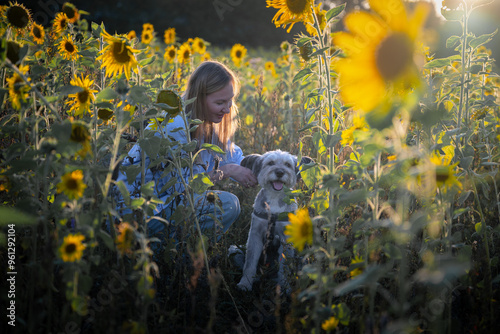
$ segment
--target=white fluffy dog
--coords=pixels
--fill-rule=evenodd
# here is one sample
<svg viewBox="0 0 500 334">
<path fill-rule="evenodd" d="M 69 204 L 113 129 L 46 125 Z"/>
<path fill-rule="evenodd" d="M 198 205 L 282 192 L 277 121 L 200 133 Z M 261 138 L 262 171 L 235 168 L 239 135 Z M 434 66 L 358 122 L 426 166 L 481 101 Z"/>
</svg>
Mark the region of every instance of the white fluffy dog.
<svg viewBox="0 0 500 334">
<path fill-rule="evenodd" d="M 241 165 L 251 169 L 257 178 L 259 184 L 262 188 L 258 194 L 254 202 L 250 229 L 247 242 L 245 261 L 243 268 L 243 275 L 237 286 L 242 290 L 251 291 L 260 258 L 263 252 L 275 252 L 277 247 L 277 254 L 263 254 L 270 257 L 279 257 L 283 252 L 283 245 L 287 243 L 283 232 L 288 222 L 287 218 L 279 221 L 278 214 L 286 212 L 294 212 L 297 208 L 297 204 L 293 201 L 289 204 L 284 201 L 286 188 L 291 189 L 295 186 L 299 173 L 299 167 L 296 156 L 280 150 L 276 150 L 261 155 L 255 154 L 249 155 L 242 160 Z M 284 282 L 283 261 L 279 261 L 278 278 L 283 287 Z M 312 162 L 309 157 L 303 157 L 300 164 Z"/>
</svg>

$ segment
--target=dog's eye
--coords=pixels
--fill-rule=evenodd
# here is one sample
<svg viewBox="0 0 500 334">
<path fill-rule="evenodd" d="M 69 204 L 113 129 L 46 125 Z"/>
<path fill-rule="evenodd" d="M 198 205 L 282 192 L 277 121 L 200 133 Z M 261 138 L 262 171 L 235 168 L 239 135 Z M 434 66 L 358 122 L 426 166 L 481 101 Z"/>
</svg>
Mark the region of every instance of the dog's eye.
<svg viewBox="0 0 500 334">
<path fill-rule="evenodd" d="M 285 166 L 288 168 L 292 168 L 292 165 L 291 164 L 287 162 L 286 164 L 285 162 Z"/>
<path fill-rule="evenodd" d="M 275 162 L 274 161 L 270 161 L 266 164 L 269 166 L 271 166 L 275 165 Z"/>
</svg>

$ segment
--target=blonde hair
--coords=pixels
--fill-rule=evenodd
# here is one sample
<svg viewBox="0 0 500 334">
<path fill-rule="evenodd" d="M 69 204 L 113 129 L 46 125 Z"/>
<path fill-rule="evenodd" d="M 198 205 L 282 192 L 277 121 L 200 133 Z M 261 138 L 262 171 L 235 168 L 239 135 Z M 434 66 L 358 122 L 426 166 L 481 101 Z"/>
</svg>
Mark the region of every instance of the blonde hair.
<svg viewBox="0 0 500 334">
<path fill-rule="evenodd" d="M 193 138 L 197 139 L 199 146 L 202 142 L 215 144 L 222 148 L 224 151 L 233 150 L 232 140 L 239 125 L 237 115 L 239 110 L 234 102 L 229 113 L 225 115 L 220 123 L 216 124 L 209 121 L 206 112 L 206 99 L 207 95 L 214 93 L 224 88 L 231 82 L 234 94 L 233 100 L 237 97 L 240 87 L 240 83 L 238 77 L 226 66 L 220 62 L 211 60 L 202 62 L 190 76 L 186 90 L 183 96 L 184 100 L 188 100 L 196 97 L 194 102 L 186 106 L 186 113 L 189 114 L 191 119 L 199 119 L 204 122 L 193 132 Z M 231 142 L 231 147 L 227 147 L 229 139 Z"/>
</svg>

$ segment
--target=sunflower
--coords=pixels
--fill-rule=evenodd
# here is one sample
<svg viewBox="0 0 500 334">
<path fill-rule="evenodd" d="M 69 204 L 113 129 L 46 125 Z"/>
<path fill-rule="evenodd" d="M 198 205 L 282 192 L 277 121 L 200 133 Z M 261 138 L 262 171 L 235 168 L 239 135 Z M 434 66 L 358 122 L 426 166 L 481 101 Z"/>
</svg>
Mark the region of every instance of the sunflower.
<svg viewBox="0 0 500 334">
<path fill-rule="evenodd" d="M 188 43 L 183 43 L 179 48 L 177 52 L 177 58 L 178 62 L 182 64 L 187 63 L 189 62 L 191 58 L 192 52 L 191 48 Z"/>
<path fill-rule="evenodd" d="M 13 108 L 17 110 L 21 110 L 21 102 L 26 102 L 29 95 L 29 91 L 30 89 L 29 85 L 25 84 L 24 80 L 18 73 L 14 73 L 12 77 L 6 79 L 8 83 L 9 89 L 9 99 L 11 102 Z M 22 74 L 26 74 L 29 69 L 29 65 L 20 65 L 19 70 Z"/>
<path fill-rule="evenodd" d="M 139 51 L 130 47 L 125 40 L 119 37 L 110 35 L 105 31 L 103 29 L 102 35 L 107 44 L 107 46 L 101 51 L 101 55 L 96 59 L 102 61 L 101 68 L 106 67 L 106 76 L 111 77 L 117 74 L 124 72 L 128 81 L 130 78 L 130 70 L 133 69 L 137 74 L 137 67 L 138 63 L 134 55 L 134 53 L 140 52 Z"/>
<path fill-rule="evenodd" d="M 84 191 L 87 187 L 83 180 L 83 174 L 82 170 L 74 170 L 76 171 L 69 172 L 65 174 L 61 177 L 61 182 L 57 184 L 57 192 L 59 193 L 63 192 L 69 199 L 77 199 L 83 196 Z"/>
<path fill-rule="evenodd" d="M 143 31 L 147 31 L 152 32 L 154 31 L 154 26 L 152 24 L 148 23 L 144 23 L 143 26 Z"/>
<path fill-rule="evenodd" d="M 205 52 L 202 56 L 200 61 L 203 62 L 203 61 L 207 61 L 211 59 L 211 54 L 209 52 Z"/>
<path fill-rule="evenodd" d="M 272 20 L 276 27 L 282 26 L 284 29 L 288 23 L 289 25 L 287 32 L 289 33 L 296 22 L 305 21 L 309 19 L 312 14 L 311 10 L 314 0 L 268 0 L 266 1 L 268 9 L 270 6 L 279 10 L 275 15 Z"/>
<path fill-rule="evenodd" d="M 87 154 L 91 152 L 90 138 L 90 133 L 85 123 L 79 122 L 72 122 L 72 129 L 70 137 L 70 141 L 80 144 L 83 147 L 76 153 L 83 159 Z"/>
<path fill-rule="evenodd" d="M 339 32 L 333 36 L 334 43 L 346 52 L 346 58 L 339 59 L 334 65 L 339 77 L 340 94 L 346 104 L 352 104 L 355 108 L 368 112 L 380 105 L 391 91 L 395 98 L 399 93 L 403 96 L 410 91 L 411 87 L 419 87 L 418 71 L 413 60 L 419 31 L 426 18 L 429 8 L 426 3 L 418 3 L 413 16 L 409 17 L 401 0 L 388 1 L 378 0 L 368 0 L 373 13 L 359 11 L 348 14 L 345 18 L 345 26 L 351 32 Z"/>
<path fill-rule="evenodd" d="M 323 322 L 321 326 L 323 330 L 327 331 L 331 331 L 337 328 L 340 320 L 333 316 Z"/>
<path fill-rule="evenodd" d="M 206 48 L 207 48 L 206 44 L 204 40 L 198 37 L 197 37 L 193 39 L 192 45 L 193 51 L 198 53 L 202 55 L 206 52 Z"/>
<path fill-rule="evenodd" d="M 175 46 L 174 45 L 170 45 L 165 51 L 164 55 L 164 59 L 166 59 L 169 63 L 173 63 L 175 61 L 177 53 L 177 50 Z"/>
<path fill-rule="evenodd" d="M 231 48 L 230 55 L 232 60 L 235 65 L 239 67 L 240 66 L 243 59 L 246 56 L 247 50 L 243 45 L 237 43 Z"/>
<path fill-rule="evenodd" d="M 57 13 L 52 26 L 56 34 L 60 34 L 61 33 L 68 28 L 69 20 L 65 13 L 59 12 L 61 13 Z"/>
<path fill-rule="evenodd" d="M 153 39 L 153 35 L 154 31 L 152 30 L 143 30 L 141 36 L 141 41 L 142 43 L 147 45 L 150 44 Z"/>
<path fill-rule="evenodd" d="M 320 9 L 321 5 L 321 3 L 319 3 L 317 7 L 313 7 L 317 18 L 320 30 L 322 31 L 325 29 L 326 23 L 326 11 Z M 308 19 L 303 22 L 305 26 L 308 33 L 312 36 L 317 36 L 317 32 L 315 28 L 315 24 L 313 15 L 311 14 Z"/>
<path fill-rule="evenodd" d="M 354 135 L 355 131 L 368 131 L 368 125 L 365 120 L 365 118 L 360 116 L 360 115 L 355 114 L 353 118 L 353 126 L 349 127 L 342 131 L 341 139 L 341 145 L 348 146 L 349 146 L 353 145 L 354 141 Z"/>
<path fill-rule="evenodd" d="M 32 36 L 34 41 L 38 44 L 43 44 L 45 39 L 45 32 L 44 28 L 40 25 L 34 22 L 32 25 L 30 32 L 31 36 Z"/>
<path fill-rule="evenodd" d="M 65 35 L 59 45 L 59 52 L 63 57 L 64 59 L 71 60 L 77 60 L 80 56 L 78 53 L 78 48 L 75 44 L 71 35 Z"/>
<path fill-rule="evenodd" d="M 115 241 L 118 251 L 122 254 L 132 254 L 132 247 L 134 243 L 135 239 L 135 229 L 128 223 L 123 223 L 118 226 L 118 234 Z"/>
<path fill-rule="evenodd" d="M 62 12 L 65 13 L 70 23 L 74 23 L 77 22 L 80 17 L 80 14 L 78 10 L 73 4 L 67 2 L 63 4 L 62 8 Z"/>
<path fill-rule="evenodd" d="M 273 77 L 277 77 L 276 71 L 275 67 L 274 62 L 271 61 L 267 61 L 264 65 L 266 71 L 272 72 L 271 73 Z"/>
<path fill-rule="evenodd" d="M 65 103 L 72 106 L 69 112 L 74 111 L 76 116 L 81 115 L 86 111 L 90 112 L 90 105 L 95 99 L 94 93 L 98 91 L 89 88 L 94 84 L 88 77 L 88 76 L 84 78 L 82 74 L 81 79 L 76 75 L 70 82 L 71 85 L 76 86 L 83 88 L 83 90 L 77 93 L 68 95 L 68 98 L 74 99 Z"/>
<path fill-rule="evenodd" d="M 135 30 L 131 30 L 127 35 L 127 39 L 130 41 L 135 40 L 133 39 L 137 38 L 137 36 Z"/>
<path fill-rule="evenodd" d="M 75 262 L 80 260 L 83 256 L 83 251 L 85 250 L 86 246 L 82 243 L 85 238 L 82 234 L 71 234 L 63 238 L 63 242 L 59 249 L 59 253 L 61 258 L 64 262 Z"/>
<path fill-rule="evenodd" d="M 161 90 L 158 95 L 157 98 L 157 103 L 162 103 L 167 105 L 172 108 L 164 108 L 164 110 L 168 113 L 171 118 L 173 118 L 179 114 L 182 108 L 182 105 L 180 96 L 172 90 Z"/>
<path fill-rule="evenodd" d="M 356 255 L 351 261 L 351 266 L 353 266 L 353 268 L 350 272 L 350 277 L 352 278 L 357 276 L 363 272 L 364 260 L 363 258 L 358 255 Z"/>
<path fill-rule="evenodd" d="M 32 20 L 30 11 L 23 5 L 16 2 L 14 3 L 11 2 L 5 11 L 5 17 L 8 25 L 19 32 L 20 31 L 27 27 Z"/>
<path fill-rule="evenodd" d="M 301 208 L 296 211 L 296 214 L 290 213 L 288 215 L 290 223 L 286 228 L 284 234 L 288 236 L 288 241 L 292 243 L 297 250 L 301 251 L 304 249 L 305 243 L 312 244 L 313 240 L 313 228 L 311 219 L 307 208 Z"/>
<path fill-rule="evenodd" d="M 453 150 L 454 150 L 453 146 L 449 145 L 442 148 L 441 150 L 445 153 L 444 155 L 434 152 L 431 154 L 430 161 L 434 166 L 435 180 L 436 187 L 443 190 L 445 192 L 450 189 L 456 186 L 460 189 L 462 188 L 461 182 L 456 178 L 455 174 L 454 169 L 459 163 L 451 164 L 454 154 Z"/>
<path fill-rule="evenodd" d="M 176 35 L 175 28 L 169 28 L 164 31 L 164 40 L 165 44 L 169 45 L 175 43 Z"/>
</svg>

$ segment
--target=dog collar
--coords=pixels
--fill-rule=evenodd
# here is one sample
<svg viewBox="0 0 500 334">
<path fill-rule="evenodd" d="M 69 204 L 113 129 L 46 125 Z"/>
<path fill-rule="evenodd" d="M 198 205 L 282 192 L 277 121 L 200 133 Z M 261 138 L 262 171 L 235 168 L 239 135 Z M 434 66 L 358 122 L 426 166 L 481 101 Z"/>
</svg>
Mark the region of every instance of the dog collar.
<svg viewBox="0 0 500 334">
<path fill-rule="evenodd" d="M 267 220 L 268 219 L 270 218 L 272 220 L 277 220 L 278 216 L 278 214 L 270 214 L 266 212 L 264 212 L 254 211 L 253 214 L 255 214 L 256 217 Z"/>
</svg>

